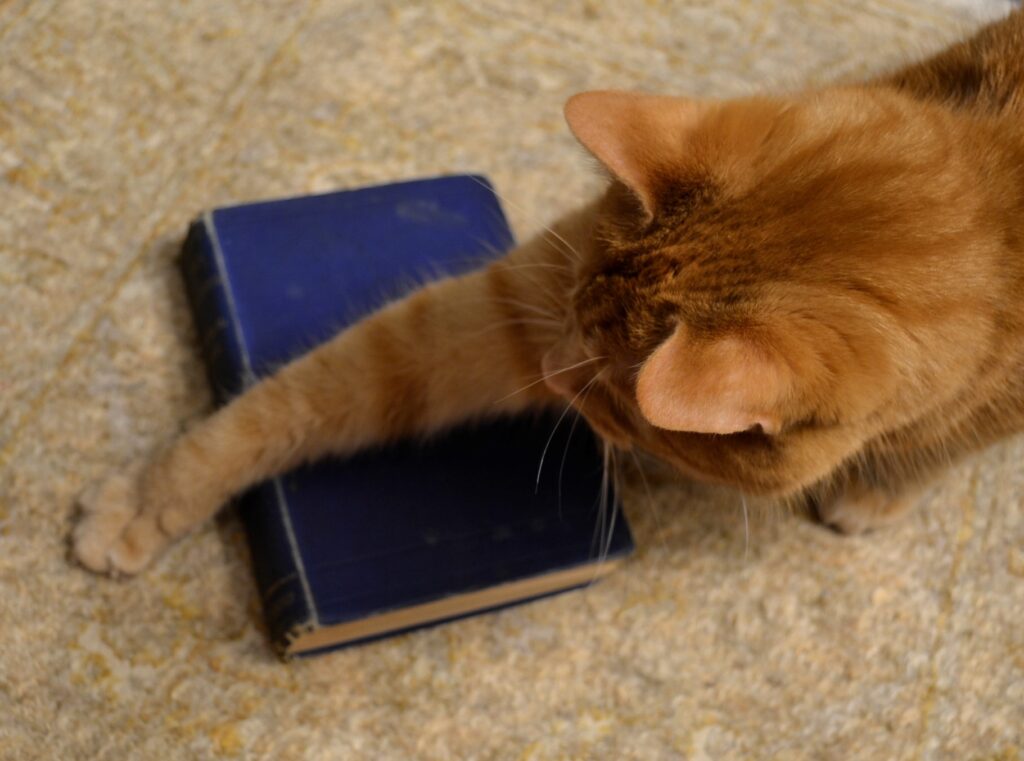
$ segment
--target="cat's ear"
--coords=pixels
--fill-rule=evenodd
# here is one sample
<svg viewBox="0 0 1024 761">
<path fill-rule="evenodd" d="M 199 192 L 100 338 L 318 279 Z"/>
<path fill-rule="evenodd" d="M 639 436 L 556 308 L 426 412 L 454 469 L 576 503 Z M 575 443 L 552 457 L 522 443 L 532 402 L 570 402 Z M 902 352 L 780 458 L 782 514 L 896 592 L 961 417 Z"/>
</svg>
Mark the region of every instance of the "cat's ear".
<svg viewBox="0 0 1024 761">
<path fill-rule="evenodd" d="M 568 100 L 564 109 L 566 121 L 576 138 L 616 177 L 635 193 L 650 215 L 656 213 L 659 184 L 685 161 L 687 153 L 687 138 L 708 108 L 707 102 L 685 98 L 649 95 L 622 91 L 592 91 L 576 94 Z"/>
<path fill-rule="evenodd" d="M 778 411 L 780 404 L 792 390 L 793 378 L 788 366 L 775 352 L 742 336 L 730 335 L 708 340 L 693 340 L 681 325 L 644 363 L 638 375 L 636 393 L 640 411 L 648 422 L 657 427 L 669 430 L 716 434 L 739 433 L 759 426 L 765 433 L 774 434 L 780 430 L 782 422 Z"/>
</svg>

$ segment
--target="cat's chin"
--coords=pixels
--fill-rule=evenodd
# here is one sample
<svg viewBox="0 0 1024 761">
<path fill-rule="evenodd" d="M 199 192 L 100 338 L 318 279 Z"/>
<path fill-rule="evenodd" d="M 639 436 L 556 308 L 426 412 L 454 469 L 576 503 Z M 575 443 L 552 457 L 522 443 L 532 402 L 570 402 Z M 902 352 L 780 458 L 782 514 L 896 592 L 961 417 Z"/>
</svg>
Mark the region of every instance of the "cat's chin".
<svg viewBox="0 0 1024 761">
<path fill-rule="evenodd" d="M 632 449 L 639 443 L 638 438 L 631 426 L 624 421 L 619 420 L 616 414 L 604 408 L 605 406 L 595 401 L 587 400 L 588 402 L 579 410 L 590 426 L 603 442 L 620 450 L 627 451 Z"/>
<path fill-rule="evenodd" d="M 634 440 L 616 428 L 601 424 L 588 416 L 587 421 L 602 442 L 621 450 L 626 451 L 634 447 Z"/>
</svg>

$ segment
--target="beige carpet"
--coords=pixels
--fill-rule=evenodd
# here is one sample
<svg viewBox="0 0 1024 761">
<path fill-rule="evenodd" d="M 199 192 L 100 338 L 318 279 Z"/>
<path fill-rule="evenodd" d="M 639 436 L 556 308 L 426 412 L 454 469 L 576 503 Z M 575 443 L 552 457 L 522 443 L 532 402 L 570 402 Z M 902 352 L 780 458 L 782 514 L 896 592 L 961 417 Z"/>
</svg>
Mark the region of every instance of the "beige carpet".
<svg viewBox="0 0 1024 761">
<path fill-rule="evenodd" d="M 748 538 L 736 503 L 692 488 L 634 483 L 625 496 L 641 550 L 614 578 L 583 592 L 309 661 L 282 665 L 266 645 L 240 523 L 232 513 L 182 543 L 141 579 L 120 583 L 91 576 L 65 563 L 73 496 L 97 475 L 154 445 L 209 408 L 209 399 L 173 258 L 190 218 L 208 206 L 463 170 L 486 172 L 496 181 L 520 236 L 586 197 L 595 181 L 562 124 L 561 103 L 572 92 L 595 87 L 632 87 L 722 95 L 866 72 L 950 41 L 1002 7 L 998 1 L 871 0 L 855 2 L 691 0 L 687 3 L 481 0 L 435 2 L 208 0 L 9 0 L 0 3 L 0 759 L 6 759 L 762 759 L 1021 759 L 1024 746 L 1024 443 L 1002 445 L 949 474 L 906 525 L 871 538 L 845 539 L 799 520 L 752 518 Z"/>
</svg>

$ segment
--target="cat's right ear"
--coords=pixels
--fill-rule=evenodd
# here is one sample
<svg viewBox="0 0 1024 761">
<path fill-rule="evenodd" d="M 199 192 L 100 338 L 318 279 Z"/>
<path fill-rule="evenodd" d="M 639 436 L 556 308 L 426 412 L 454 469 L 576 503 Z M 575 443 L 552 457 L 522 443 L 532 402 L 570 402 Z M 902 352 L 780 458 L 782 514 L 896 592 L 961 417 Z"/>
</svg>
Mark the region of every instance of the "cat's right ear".
<svg viewBox="0 0 1024 761">
<path fill-rule="evenodd" d="M 659 187 L 685 164 L 688 151 L 688 137 L 707 110 L 709 104 L 699 100 L 609 90 L 579 93 L 568 100 L 564 110 L 566 120 L 575 137 L 619 180 L 632 190 L 651 217 L 657 212 Z"/>
<path fill-rule="evenodd" d="M 793 391 L 793 375 L 787 364 L 771 349 L 749 337 L 739 334 L 719 337 L 708 341 L 691 339 L 685 327 L 681 326 L 658 347 L 642 366 L 637 377 L 636 395 L 640 412 L 648 422 L 657 427 L 669 430 L 711 434 L 733 434 L 757 428 L 768 434 L 778 433 L 782 423 L 778 410 L 780 405 Z"/>
</svg>

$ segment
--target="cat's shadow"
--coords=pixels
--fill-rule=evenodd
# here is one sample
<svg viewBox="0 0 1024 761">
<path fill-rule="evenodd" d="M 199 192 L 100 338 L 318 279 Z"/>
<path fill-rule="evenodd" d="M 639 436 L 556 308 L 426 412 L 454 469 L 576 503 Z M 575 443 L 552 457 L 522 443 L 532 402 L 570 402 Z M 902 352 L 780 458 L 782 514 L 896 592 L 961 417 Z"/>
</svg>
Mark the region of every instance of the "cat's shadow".
<svg viewBox="0 0 1024 761">
<path fill-rule="evenodd" d="M 812 532 L 821 532 L 826 538 L 834 535 L 809 512 L 794 512 L 771 501 L 741 497 L 736 491 L 693 481 L 673 471 L 669 466 L 645 456 L 641 461 L 626 461 L 619 470 L 620 502 L 633 534 L 639 556 L 654 551 L 670 555 L 684 554 L 689 557 L 702 553 L 732 554 L 748 559 L 751 548 L 764 552 L 783 539 L 787 529 L 797 524 Z"/>
</svg>

